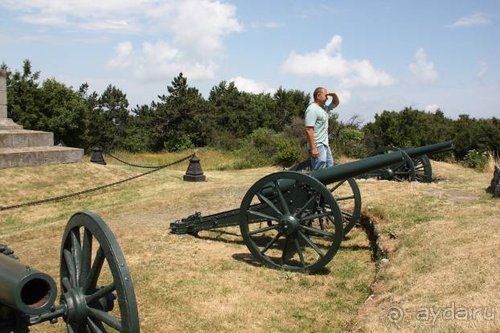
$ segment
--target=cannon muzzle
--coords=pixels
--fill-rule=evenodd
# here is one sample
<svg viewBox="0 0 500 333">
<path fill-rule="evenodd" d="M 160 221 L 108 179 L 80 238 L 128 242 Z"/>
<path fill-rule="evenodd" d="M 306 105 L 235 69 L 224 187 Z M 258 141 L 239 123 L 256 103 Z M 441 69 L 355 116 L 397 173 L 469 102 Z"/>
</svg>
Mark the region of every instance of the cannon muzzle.
<svg viewBox="0 0 500 333">
<path fill-rule="evenodd" d="M 57 288 L 53 279 L 48 275 L 21 263 L 13 258 L 0 254 L 0 303 L 23 313 L 30 315 L 39 315 L 49 310 L 54 304 L 57 293 Z"/>
<path fill-rule="evenodd" d="M 430 154 L 442 152 L 450 150 L 453 148 L 453 141 L 446 141 L 440 143 L 423 146 L 419 147 L 409 148 L 404 149 L 407 155 L 413 158 L 416 157 L 423 155 L 428 155 Z"/>
</svg>

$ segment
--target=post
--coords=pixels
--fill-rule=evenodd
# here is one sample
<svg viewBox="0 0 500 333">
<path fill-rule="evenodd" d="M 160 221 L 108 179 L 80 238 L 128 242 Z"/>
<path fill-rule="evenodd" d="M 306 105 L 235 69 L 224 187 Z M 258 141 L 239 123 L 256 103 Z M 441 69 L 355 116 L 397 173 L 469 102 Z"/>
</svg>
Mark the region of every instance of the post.
<svg viewBox="0 0 500 333">
<path fill-rule="evenodd" d="M 95 147 L 93 150 L 92 156 L 91 157 L 90 162 L 98 164 L 106 165 L 107 164 L 102 154 L 103 150 L 101 147 Z"/>
<path fill-rule="evenodd" d="M 7 91 L 6 78 L 7 74 L 5 70 L 1 69 L 0 70 L 0 119 L 5 118 L 7 118 Z"/>
<path fill-rule="evenodd" d="M 199 182 L 204 181 L 207 179 L 206 178 L 201 167 L 201 164 L 199 158 L 195 155 L 194 155 L 190 158 L 190 162 L 187 170 L 186 173 L 183 178 L 184 181 Z"/>
</svg>

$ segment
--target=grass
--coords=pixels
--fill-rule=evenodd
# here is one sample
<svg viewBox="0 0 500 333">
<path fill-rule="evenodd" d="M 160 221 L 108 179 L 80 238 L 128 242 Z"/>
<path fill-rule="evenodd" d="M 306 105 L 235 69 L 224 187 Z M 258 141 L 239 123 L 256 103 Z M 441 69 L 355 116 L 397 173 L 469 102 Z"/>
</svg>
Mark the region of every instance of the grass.
<svg viewBox="0 0 500 333">
<path fill-rule="evenodd" d="M 366 332 L 492 332 L 499 331 L 500 291 L 498 287 L 500 230 L 498 226 L 500 211 L 499 201 L 483 191 L 491 179 L 492 171 L 478 172 L 453 164 L 433 162 L 433 169 L 441 182 L 427 184 L 367 180 L 358 182 L 363 198 L 364 213 L 376 219 L 382 245 L 388 253 L 389 262 L 377 267 L 372 260 L 367 237 L 356 227 L 328 266 L 325 274 L 311 275 L 267 269 L 254 261 L 242 241 L 237 227 L 201 233 L 199 238 L 169 234 L 169 223 L 198 211 L 206 215 L 238 207 L 247 189 L 265 174 L 280 170 L 274 167 L 240 170 L 224 170 L 239 158 L 201 149 L 197 154 L 208 180 L 202 183 L 182 182 L 188 162 L 107 189 L 58 202 L 4 211 L 0 211 L 0 243 L 7 243 L 25 263 L 48 273 L 58 281 L 61 240 L 66 223 L 74 212 L 85 209 L 97 212 L 112 229 L 124 253 L 133 278 L 143 332 L 339 332 L 343 331 Z M 139 174 L 145 170 L 123 165 L 105 156 L 108 165 L 104 166 L 89 163 L 10 169 L 3 169 L 0 177 L 0 206 L 55 196 L 109 183 Z M 120 158 L 140 164 L 163 164 L 185 157 L 188 153 L 139 155 L 117 154 Z M 31 328 L 31 332 L 65 332 L 64 324 L 51 325 L 46 323 Z M 450 312 L 453 304 L 456 318 L 458 310 L 476 311 L 476 317 L 446 319 L 442 314 Z M 391 311 L 395 306 L 406 314 L 402 320 L 390 320 Z"/>
<path fill-rule="evenodd" d="M 443 181 L 430 184 L 395 184 L 377 192 L 377 197 L 369 194 L 376 188 L 369 186 L 364 187 L 365 208 L 372 209 L 382 216 L 382 244 L 391 249 L 389 265 L 382 268 L 375 283 L 373 295 L 361 311 L 356 329 L 368 332 L 471 332 L 492 332 L 500 330 L 500 320 L 498 316 L 457 318 L 461 313 L 451 309 L 452 304 L 460 305 L 462 309 L 471 312 L 488 309 L 496 312 L 500 311 L 499 290 L 495 283 L 498 270 L 499 254 L 497 250 L 500 243 L 500 234 L 498 226 L 500 211 L 499 202 L 484 191 L 491 179 L 492 171 L 478 172 L 452 164 L 433 162 L 433 168 Z M 452 312 L 455 317 L 450 319 L 442 316 L 429 320 L 417 315 L 431 309 Z M 404 319 L 393 321 L 389 320 L 390 309 L 395 306 L 405 313 Z M 398 205 L 383 205 L 382 201 L 397 195 L 394 191 L 413 194 L 398 196 Z M 388 230 L 396 235 L 396 239 L 389 238 Z"/>
</svg>

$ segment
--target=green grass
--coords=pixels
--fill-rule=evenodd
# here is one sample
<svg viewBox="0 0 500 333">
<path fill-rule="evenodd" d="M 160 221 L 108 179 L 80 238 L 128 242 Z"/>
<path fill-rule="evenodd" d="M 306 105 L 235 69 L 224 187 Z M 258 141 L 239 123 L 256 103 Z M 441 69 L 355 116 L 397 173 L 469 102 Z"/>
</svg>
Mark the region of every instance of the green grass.
<svg viewBox="0 0 500 333">
<path fill-rule="evenodd" d="M 349 329 L 358 332 L 426 331 L 433 328 L 437 332 L 470 331 L 468 323 L 443 321 L 435 328 L 408 319 L 398 327 L 387 321 L 387 310 L 394 301 L 409 311 L 427 304 L 445 305 L 454 302 L 472 306 L 488 302 L 500 309 L 497 284 L 498 268 L 498 203 L 482 192 L 490 177 L 455 165 L 437 164 L 435 170 L 445 181 L 440 184 L 421 184 L 378 182 L 360 182 L 365 212 L 376 219 L 382 246 L 389 249 L 389 264 L 379 267 L 372 261 L 368 242 L 363 231 L 355 228 L 323 273 L 313 275 L 268 269 L 251 260 L 247 248 L 241 240 L 238 227 L 227 228 L 224 232 L 212 232 L 199 238 L 171 235 L 168 229 L 169 223 L 198 211 L 213 213 L 237 207 L 249 187 L 263 176 L 280 168 L 220 171 L 220 166 L 238 162 L 239 158 L 215 151 L 201 150 L 197 152 L 208 180 L 198 185 L 181 181 L 188 162 L 94 193 L 47 204 L 0 212 L 0 243 L 8 243 L 26 264 L 45 269 L 56 278 L 59 270 L 59 249 L 63 230 L 70 216 L 77 211 L 85 209 L 97 212 L 113 230 L 124 253 L 134 281 L 143 332 L 228 332 L 241 331 L 264 332 L 341 332 Z M 88 163 L 3 170 L 1 177 L 4 187 L 0 189 L 0 195 L 8 204 L 76 191 L 113 182 L 145 171 L 109 161 L 107 166 L 98 166 Z M 123 158 L 138 163 L 160 164 L 183 157 L 185 153 L 124 155 Z M 64 325 L 52 326 L 43 323 L 32 332 L 65 332 Z M 487 331 L 486 322 L 477 322 L 478 331 Z M 375 302 L 366 302 L 373 290 Z M 492 331 L 500 327 L 495 321 Z"/>
</svg>

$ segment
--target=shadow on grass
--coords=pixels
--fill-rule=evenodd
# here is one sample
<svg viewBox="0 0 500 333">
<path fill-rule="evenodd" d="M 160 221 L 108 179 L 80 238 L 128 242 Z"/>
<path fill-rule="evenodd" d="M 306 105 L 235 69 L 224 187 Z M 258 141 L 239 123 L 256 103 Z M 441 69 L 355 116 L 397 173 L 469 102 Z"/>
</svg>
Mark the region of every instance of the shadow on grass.
<svg viewBox="0 0 500 333">
<path fill-rule="evenodd" d="M 268 269 L 282 270 L 285 271 L 285 270 L 273 267 L 267 266 L 263 264 L 255 258 L 252 254 L 248 253 L 238 253 L 232 255 L 233 259 L 237 260 L 238 261 L 243 262 L 249 265 L 256 267 Z M 307 272 L 299 271 L 294 271 L 292 272 L 301 273 L 305 273 L 313 275 L 327 275 L 331 273 L 330 269 L 326 267 L 323 267 L 323 268 L 316 272 L 312 274 Z"/>
<path fill-rule="evenodd" d="M 230 232 L 223 230 L 212 230 L 210 231 L 206 231 L 202 234 L 198 234 L 196 237 L 200 239 L 205 240 L 217 241 L 226 243 L 231 244 L 242 245 L 246 245 L 242 238 L 242 236 L 238 233 Z M 340 248 L 341 250 L 354 251 L 366 251 L 364 250 L 370 251 L 371 249 L 369 245 L 364 246 L 360 245 L 344 245 L 341 242 Z M 270 240 L 269 238 L 262 238 L 261 242 L 259 242 L 259 246 L 260 245 L 264 244 Z M 226 238 L 223 236 L 229 236 L 232 238 Z M 232 237 L 238 238 L 236 239 Z"/>
</svg>

